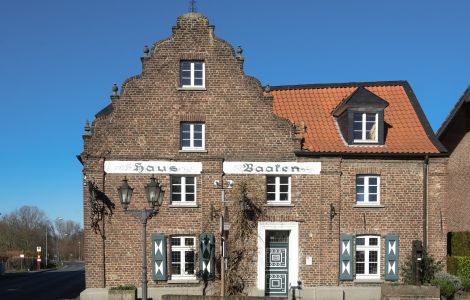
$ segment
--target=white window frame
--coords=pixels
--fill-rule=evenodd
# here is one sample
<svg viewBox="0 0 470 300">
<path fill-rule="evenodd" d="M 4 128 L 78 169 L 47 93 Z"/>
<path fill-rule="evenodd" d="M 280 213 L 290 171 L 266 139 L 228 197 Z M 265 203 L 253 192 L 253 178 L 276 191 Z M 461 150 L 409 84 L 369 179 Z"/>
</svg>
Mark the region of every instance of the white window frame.
<svg viewBox="0 0 470 300">
<path fill-rule="evenodd" d="M 266 200 L 268 204 L 290 204 L 291 202 L 291 176 L 266 176 Z M 280 178 L 282 177 L 287 177 L 288 179 L 288 199 L 286 200 L 280 200 L 280 193 L 281 195 L 280 188 L 281 184 L 280 182 Z M 274 182 L 275 188 L 275 193 L 274 191 L 275 196 L 275 200 L 268 200 L 268 193 L 267 189 L 268 183 L 268 177 L 272 177 L 275 178 L 275 184 Z"/>
<path fill-rule="evenodd" d="M 356 112 L 352 113 L 355 115 L 357 114 L 361 114 L 361 131 L 360 129 L 361 135 L 361 139 L 354 139 L 355 144 L 356 143 L 377 143 L 378 141 L 378 113 L 362 112 Z M 366 128 L 367 120 L 367 115 L 375 115 L 375 124 L 373 127 L 375 131 L 374 139 L 371 139 L 367 137 L 367 132 Z M 356 122 L 353 115 L 353 137 L 355 132 L 358 130 L 354 130 L 354 123 L 357 123 Z"/>
<path fill-rule="evenodd" d="M 180 86 L 183 88 L 194 88 L 196 89 L 205 88 L 205 62 L 203 61 L 197 61 L 184 60 L 180 61 Z M 184 85 L 183 83 L 182 68 L 182 64 L 185 63 L 189 63 L 190 65 L 190 84 L 188 85 Z M 202 85 L 195 85 L 195 64 L 197 63 L 201 63 L 202 65 Z"/>
<path fill-rule="evenodd" d="M 360 280 L 363 279 L 380 279 L 381 266 L 380 262 L 381 254 L 380 249 L 381 241 L 381 237 L 372 235 L 371 236 L 361 235 L 356 237 L 356 243 L 354 255 L 355 277 Z M 357 263 L 356 252 L 364 250 L 364 274 L 358 274 L 356 269 Z M 370 260 L 370 252 L 375 251 L 377 252 L 377 274 L 370 274 L 369 266 Z M 357 238 L 364 238 L 365 241 L 364 245 L 357 245 Z M 370 245 L 370 238 L 377 238 L 377 245 Z"/>
<path fill-rule="evenodd" d="M 170 236 L 170 263 L 171 279 L 176 280 L 181 280 L 196 279 L 196 271 L 197 267 L 196 254 L 196 245 L 197 239 L 193 236 Z M 194 254 L 194 267 L 193 274 L 173 274 L 173 259 L 172 252 L 180 252 L 180 256 L 181 260 L 178 264 L 180 264 L 181 273 L 186 273 L 185 266 L 186 263 L 185 258 L 186 258 L 185 253 L 193 250 Z M 193 246 L 185 246 L 185 238 L 189 238 L 193 239 Z M 180 239 L 180 246 L 176 246 L 172 245 L 172 239 L 176 238 Z"/>
<path fill-rule="evenodd" d="M 200 151 L 205 150 L 205 123 L 201 122 L 181 122 L 180 125 L 180 138 L 181 150 L 186 151 L 191 151 L 195 150 Z M 200 147 L 194 146 L 195 137 L 194 139 L 195 130 L 194 129 L 195 125 L 201 125 L 202 127 L 202 139 L 201 143 L 202 145 Z M 183 146 L 183 124 L 187 124 L 190 126 L 189 137 L 190 145 L 188 146 Z"/>
<path fill-rule="evenodd" d="M 355 184 L 356 190 L 355 196 L 356 196 L 355 202 L 356 200 L 356 205 L 365 205 L 369 206 L 374 205 L 380 205 L 380 176 L 378 175 L 356 175 L 356 180 Z M 370 178 L 376 178 L 377 180 L 377 201 L 370 201 L 370 195 L 376 193 L 370 193 L 369 190 L 370 186 L 369 181 Z M 358 190 L 358 186 L 357 179 L 359 178 L 363 178 L 364 180 L 364 201 L 360 202 L 361 201 L 357 201 Z"/>
<path fill-rule="evenodd" d="M 194 176 L 171 176 L 170 180 L 171 190 L 170 188 L 171 194 L 171 204 L 174 205 L 192 205 L 190 204 L 196 205 L 197 197 L 197 177 Z M 174 201 L 173 198 L 173 178 L 177 177 L 181 179 L 181 183 L 177 185 L 181 185 L 180 201 Z M 187 186 L 192 184 L 188 184 L 187 185 L 186 180 L 188 177 L 192 177 L 194 180 L 194 201 L 190 201 L 186 200 L 187 193 L 186 190 Z"/>
</svg>

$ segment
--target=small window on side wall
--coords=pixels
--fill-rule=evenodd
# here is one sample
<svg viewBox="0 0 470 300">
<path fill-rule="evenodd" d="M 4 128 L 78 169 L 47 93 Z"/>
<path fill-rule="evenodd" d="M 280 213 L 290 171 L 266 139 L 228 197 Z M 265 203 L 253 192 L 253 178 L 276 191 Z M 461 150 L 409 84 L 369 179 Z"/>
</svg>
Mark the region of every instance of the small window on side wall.
<svg viewBox="0 0 470 300">
<path fill-rule="evenodd" d="M 189 150 L 187 151 L 196 150 L 204 150 L 205 146 L 205 123 L 182 122 L 180 125 L 181 150 Z"/>
<path fill-rule="evenodd" d="M 376 175 L 356 175 L 356 205 L 380 205 L 380 177 Z"/>
<path fill-rule="evenodd" d="M 180 86 L 183 88 L 205 88 L 205 63 L 202 61 L 181 61 L 180 66 L 180 72 L 181 76 L 180 79 Z"/>
</svg>

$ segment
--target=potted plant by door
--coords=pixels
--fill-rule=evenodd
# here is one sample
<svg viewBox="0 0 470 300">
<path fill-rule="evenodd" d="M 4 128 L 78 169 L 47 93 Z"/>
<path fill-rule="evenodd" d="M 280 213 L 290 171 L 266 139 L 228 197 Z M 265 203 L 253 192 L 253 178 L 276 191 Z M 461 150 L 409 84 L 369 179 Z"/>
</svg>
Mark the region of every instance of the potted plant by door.
<svg viewBox="0 0 470 300">
<path fill-rule="evenodd" d="M 108 299 L 111 300 L 136 300 L 137 298 L 137 289 L 136 287 L 132 285 L 128 285 L 124 286 L 120 285 L 121 286 L 110 288 L 108 292 Z"/>
</svg>

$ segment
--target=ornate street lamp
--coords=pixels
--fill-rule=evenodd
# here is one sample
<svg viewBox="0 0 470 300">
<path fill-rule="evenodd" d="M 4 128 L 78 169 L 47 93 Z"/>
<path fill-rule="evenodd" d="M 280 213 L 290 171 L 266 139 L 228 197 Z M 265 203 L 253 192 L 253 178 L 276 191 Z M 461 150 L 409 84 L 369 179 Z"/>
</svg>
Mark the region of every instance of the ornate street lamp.
<svg viewBox="0 0 470 300">
<path fill-rule="evenodd" d="M 140 220 L 143 226 L 142 239 L 143 241 L 142 246 L 143 250 L 142 267 L 142 300 L 147 300 L 147 270 L 146 247 L 146 229 L 147 221 L 157 214 L 160 207 L 163 201 L 164 192 L 161 187 L 161 184 L 157 182 L 153 174 L 145 188 L 147 199 L 151 207 L 150 209 L 145 208 L 141 210 L 128 210 L 131 201 L 133 190 L 129 185 L 126 176 L 123 180 L 121 185 L 118 189 L 121 204 L 125 212 Z"/>
</svg>

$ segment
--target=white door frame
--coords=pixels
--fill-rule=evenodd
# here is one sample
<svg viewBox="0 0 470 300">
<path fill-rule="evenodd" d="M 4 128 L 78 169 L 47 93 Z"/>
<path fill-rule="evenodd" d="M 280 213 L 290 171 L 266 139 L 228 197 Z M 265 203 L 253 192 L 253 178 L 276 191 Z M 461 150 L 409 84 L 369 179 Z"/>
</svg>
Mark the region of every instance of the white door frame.
<svg viewBox="0 0 470 300">
<path fill-rule="evenodd" d="M 288 261 L 289 265 L 288 270 L 289 286 L 297 286 L 299 267 L 299 227 L 297 222 L 258 222 L 258 281 L 257 279 L 258 289 L 265 290 L 265 269 L 266 253 L 265 249 L 266 233 L 267 230 L 281 230 L 290 231 L 289 238 L 289 252 Z"/>
</svg>

